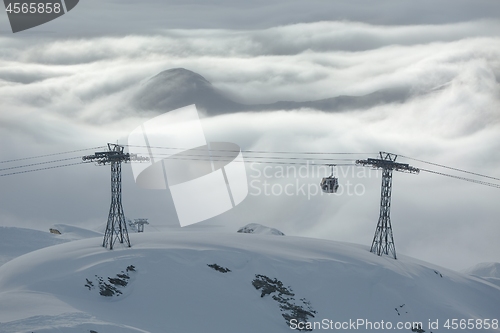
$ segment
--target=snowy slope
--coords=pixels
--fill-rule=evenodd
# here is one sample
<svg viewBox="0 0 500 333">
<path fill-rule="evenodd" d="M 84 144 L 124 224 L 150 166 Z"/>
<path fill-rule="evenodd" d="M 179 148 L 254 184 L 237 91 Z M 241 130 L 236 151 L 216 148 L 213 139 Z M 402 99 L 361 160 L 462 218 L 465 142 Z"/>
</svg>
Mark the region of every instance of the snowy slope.
<svg viewBox="0 0 500 333">
<path fill-rule="evenodd" d="M 463 271 L 463 273 L 480 277 L 487 281 L 495 284 L 500 287 L 500 263 L 492 262 L 486 262 L 484 263 L 480 263 L 470 268 Z"/>
<path fill-rule="evenodd" d="M 1 265 L 10 260 L 24 254 L 46 247 L 63 243 L 67 241 L 56 235 L 46 232 L 30 229 L 10 227 L 0 227 L 0 265 Z"/>
<path fill-rule="evenodd" d="M 187 333 L 208 332 L 269 333 L 290 332 L 277 302 L 269 295 L 264 296 L 251 284 L 258 274 L 282 281 L 284 286 L 293 291 L 296 304 L 305 304 L 300 299 L 305 298 L 316 312 L 314 321 L 326 319 L 338 322 L 360 319 L 376 322 L 423 321 L 426 333 L 428 320 L 439 320 L 441 328 L 432 332 L 445 332 L 442 326 L 448 318 L 465 318 L 500 319 L 500 288 L 475 277 L 465 275 L 403 256 L 397 260 L 370 254 L 367 247 L 315 239 L 270 235 L 209 233 L 197 230 L 181 229 L 162 233 L 132 234 L 133 248 L 120 248 L 110 251 L 101 247 L 101 238 L 84 239 L 42 249 L 14 259 L 0 267 L 0 332 L 89 332 L 93 330 L 100 333 L 147 332 L 166 332 Z M 107 297 L 99 295 L 98 278 L 116 277 L 116 274 L 128 275 L 128 286 L 116 288 L 123 294 L 117 296 Z M 231 271 L 226 273 L 213 269 L 207 264 L 216 264 Z M 133 265 L 137 271 L 125 271 Z M 85 287 L 90 281 L 94 287 Z M 361 327 L 357 331 L 368 331 Z"/>
<path fill-rule="evenodd" d="M 48 229 L 46 232 L 37 230 L 13 227 L 0 227 L 0 266 L 6 262 L 24 254 L 43 248 L 74 240 L 97 237 L 103 234 L 75 226 L 63 224 L 56 224 L 50 228 L 58 230 L 62 234 L 51 234 Z"/>
<path fill-rule="evenodd" d="M 77 240 L 81 239 L 99 237 L 104 234 L 83 228 L 65 224 L 55 224 L 52 228 L 57 230 L 61 233 L 60 238 L 68 240 Z"/>
</svg>

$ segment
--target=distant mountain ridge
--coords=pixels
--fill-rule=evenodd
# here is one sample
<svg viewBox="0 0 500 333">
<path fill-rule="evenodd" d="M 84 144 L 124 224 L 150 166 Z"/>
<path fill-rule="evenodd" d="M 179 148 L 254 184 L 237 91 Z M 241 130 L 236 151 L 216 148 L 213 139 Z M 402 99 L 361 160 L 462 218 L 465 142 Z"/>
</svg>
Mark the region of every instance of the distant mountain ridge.
<svg viewBox="0 0 500 333">
<path fill-rule="evenodd" d="M 479 277 L 491 283 L 500 287 L 500 263 L 496 262 L 483 262 L 462 271 L 462 273 L 470 275 Z"/>
<path fill-rule="evenodd" d="M 138 93 L 132 98 L 132 103 L 138 108 L 144 110 L 154 110 L 164 112 L 176 109 L 191 104 L 196 104 L 198 108 L 204 110 L 210 115 L 250 111 L 262 111 L 289 110 L 307 108 L 328 112 L 337 112 L 360 109 L 367 109 L 378 105 L 390 103 L 402 103 L 410 97 L 410 88 L 384 89 L 362 96 L 338 96 L 325 99 L 308 101 L 280 101 L 268 104 L 244 104 L 236 102 L 225 96 L 223 92 L 213 87 L 211 83 L 199 74 L 183 68 L 174 68 L 162 72 L 151 78 L 140 88 Z"/>
<path fill-rule="evenodd" d="M 463 273 L 482 277 L 500 278 L 500 263 L 494 262 L 483 262 L 485 263 L 480 263 L 463 271 Z"/>
</svg>

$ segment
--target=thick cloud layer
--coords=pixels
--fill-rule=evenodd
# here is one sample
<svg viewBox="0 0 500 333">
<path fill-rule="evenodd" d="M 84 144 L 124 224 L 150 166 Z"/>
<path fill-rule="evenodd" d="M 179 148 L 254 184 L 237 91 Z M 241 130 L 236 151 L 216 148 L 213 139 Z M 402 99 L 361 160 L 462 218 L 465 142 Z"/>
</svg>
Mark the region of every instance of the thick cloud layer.
<svg viewBox="0 0 500 333">
<path fill-rule="evenodd" d="M 101 0 L 87 0 L 80 2 L 74 10 L 58 19 L 34 29 L 23 32 L 22 36 L 36 35 L 85 36 L 144 34 L 158 33 L 165 29 L 260 29 L 298 23 L 308 23 L 322 21 L 353 21 L 379 25 L 412 25 L 445 24 L 486 19 L 497 19 L 500 11 L 500 2 L 488 0 L 426 0 L 420 1 L 398 0 L 380 0 L 376 2 L 364 0 L 343 0 L 335 1 L 313 0 L 256 0 L 250 1 L 228 0 L 197 0 L 193 1 L 173 0 L 166 1 L 160 0 L 127 1 Z M 0 17 L 0 32 L 10 33 L 7 16 L 3 13 Z"/>
<path fill-rule="evenodd" d="M 242 103 L 265 103 L 283 100 L 312 100 L 341 95 L 362 95 L 386 88 L 409 88 L 413 96 L 403 104 L 380 105 L 364 111 L 356 110 L 340 114 L 327 114 L 311 110 L 280 112 L 232 114 L 203 118 L 207 140 L 235 142 L 244 149 L 302 152 L 359 152 L 348 159 L 372 157 L 381 150 L 499 177 L 498 165 L 500 161 L 500 40 L 497 20 L 440 25 L 410 26 L 385 26 L 343 22 L 321 22 L 251 30 L 169 30 L 157 34 L 76 39 L 59 39 L 49 36 L 16 38 L 0 37 L 0 162 L 16 158 L 97 146 L 123 139 L 132 129 L 156 114 L 136 110 L 130 102 L 146 81 L 165 69 L 182 67 L 201 74 L 228 97 Z M 294 176 L 300 166 L 294 166 L 284 175 L 277 165 L 246 164 L 251 185 L 249 197 L 237 208 L 209 221 L 204 225 L 225 225 L 235 230 L 246 223 L 256 222 L 280 229 L 288 235 L 304 235 L 367 244 L 371 243 L 378 215 L 380 175 L 373 171 L 343 167 L 338 170 L 344 191 L 342 195 L 320 195 L 316 185 L 327 170 L 304 170 L 302 175 Z M 422 172 L 419 176 L 395 173 L 392 212 L 397 251 L 450 267 L 460 269 L 480 261 L 500 261 L 496 237 L 500 231 L 497 200 L 499 190 Z M 0 178 L 1 224 L 46 228 L 53 222 L 103 226 L 109 203 L 109 169 L 83 165 Z M 179 225 L 169 192 L 139 190 L 135 185 L 129 168 L 124 166 L 124 207 L 129 218 L 148 217 L 155 228 Z M 400 161 L 449 173 L 457 173 L 399 157 Z M 0 164 L 3 169 L 12 164 Z"/>
</svg>

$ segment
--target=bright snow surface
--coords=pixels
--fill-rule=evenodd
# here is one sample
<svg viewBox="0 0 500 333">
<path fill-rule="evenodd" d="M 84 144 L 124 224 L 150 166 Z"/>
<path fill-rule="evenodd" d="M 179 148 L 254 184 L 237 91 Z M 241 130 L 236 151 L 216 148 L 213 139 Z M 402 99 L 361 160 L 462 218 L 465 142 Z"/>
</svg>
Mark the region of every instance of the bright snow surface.
<svg viewBox="0 0 500 333">
<path fill-rule="evenodd" d="M 338 322 L 361 319 L 373 322 L 423 322 L 425 332 L 446 332 L 443 326 L 447 319 L 500 319 L 500 288 L 482 279 L 462 274 L 400 255 L 398 260 L 374 255 L 364 246 L 307 238 L 252 234 L 207 232 L 194 229 L 175 229 L 166 232 L 131 234 L 132 248 L 124 248 L 120 245 L 111 251 L 101 247 L 102 238 L 83 239 L 45 248 L 23 255 L 0 266 L 0 332 L 89 332 L 93 330 L 100 333 L 134 332 L 215 333 L 274 333 L 291 331 L 281 314 L 279 304 L 268 295 L 261 298 L 261 293 L 251 284 L 257 273 L 278 279 L 293 290 L 296 300 L 306 298 L 317 313 L 310 321 L 332 320 Z M 131 265 L 135 266 L 137 272 L 129 272 L 130 278 L 127 287 L 118 287 L 123 295 L 111 297 L 100 296 L 97 288 L 90 290 L 84 286 L 87 278 L 97 285 L 96 274 L 107 280 Z M 215 263 L 232 271 L 225 273 L 218 272 L 206 265 Z M 439 320 L 440 330 L 428 330 L 428 320 Z M 484 328 L 468 331 L 485 332 Z M 372 331 L 359 327 L 357 331 Z"/>
<path fill-rule="evenodd" d="M 30 229 L 10 227 L 0 227 L 0 266 L 6 262 L 14 258 L 27 253 L 46 247 L 62 243 L 67 241 L 56 235 L 41 231 Z"/>
</svg>

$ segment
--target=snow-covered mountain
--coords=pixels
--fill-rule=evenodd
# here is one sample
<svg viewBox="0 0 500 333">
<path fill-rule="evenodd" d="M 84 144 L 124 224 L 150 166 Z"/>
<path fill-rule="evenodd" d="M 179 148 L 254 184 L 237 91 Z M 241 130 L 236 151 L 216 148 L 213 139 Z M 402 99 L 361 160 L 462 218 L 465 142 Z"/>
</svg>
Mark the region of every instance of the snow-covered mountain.
<svg viewBox="0 0 500 333">
<path fill-rule="evenodd" d="M 339 96 L 313 101 L 283 101 L 267 104 L 244 104 L 235 102 L 226 96 L 223 92 L 212 86 L 210 82 L 200 75 L 184 68 L 175 68 L 161 72 L 144 83 L 132 99 L 132 104 L 142 110 L 156 110 L 162 112 L 173 110 L 191 104 L 196 104 L 198 108 L 212 115 L 235 112 L 254 111 L 291 110 L 305 108 L 334 112 L 369 108 L 381 104 L 403 102 L 410 97 L 410 89 L 405 88 L 393 89 L 384 89 L 362 96 Z"/>
<path fill-rule="evenodd" d="M 500 278 L 500 263 L 494 262 L 486 262 L 484 263 L 480 263 L 463 271 L 463 272 L 467 274 L 474 275 L 482 277 L 487 277 Z"/>
<path fill-rule="evenodd" d="M 494 262 L 483 262 L 485 263 L 480 263 L 463 271 L 463 273 L 471 275 L 480 277 L 484 279 L 489 282 L 496 284 L 500 287 L 500 263 Z"/>
<path fill-rule="evenodd" d="M 176 109 L 187 105 L 196 104 L 198 108 L 205 110 L 212 114 L 224 113 L 241 110 L 241 105 L 232 101 L 224 96 L 221 92 L 214 88 L 210 82 L 200 75 L 191 71 L 181 68 L 174 68 L 160 73 L 148 80 L 134 97 L 132 103 L 140 109 L 149 110 L 156 110 L 164 112 Z"/>
<path fill-rule="evenodd" d="M 64 243 L 69 241 L 100 236 L 100 233 L 74 226 L 63 224 L 56 224 L 51 228 L 55 233 L 41 231 L 32 229 L 12 227 L 0 227 L 0 266 L 6 262 L 24 254 L 43 248 L 58 244 Z"/>
<path fill-rule="evenodd" d="M 491 326 L 493 319 L 499 320 L 500 288 L 479 278 L 459 273 L 401 255 L 398 260 L 374 255 L 364 246 L 315 239 L 264 234 L 224 233 L 193 228 L 131 235 L 132 248 L 117 247 L 112 251 L 102 248 L 100 237 L 69 242 L 45 248 L 23 255 L 0 266 L 0 332 L 72 332 L 124 333 L 128 332 L 225 333 L 268 333 L 289 332 L 306 325 L 343 325 L 354 322 L 358 331 L 387 331 L 387 325 L 403 325 L 402 331 L 426 332 L 446 332 L 447 319 L 487 319 Z M 499 332 L 477 328 L 466 332 Z M 440 327 L 429 329 L 429 320 Z M 419 330 L 413 322 L 423 322 Z"/>
<path fill-rule="evenodd" d="M 67 240 L 63 239 L 57 235 L 46 232 L 31 229 L 11 227 L 0 227 L 0 266 L 6 262 L 24 254 L 46 247 L 66 242 Z"/>
</svg>

